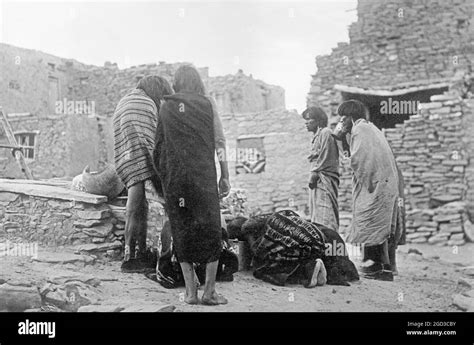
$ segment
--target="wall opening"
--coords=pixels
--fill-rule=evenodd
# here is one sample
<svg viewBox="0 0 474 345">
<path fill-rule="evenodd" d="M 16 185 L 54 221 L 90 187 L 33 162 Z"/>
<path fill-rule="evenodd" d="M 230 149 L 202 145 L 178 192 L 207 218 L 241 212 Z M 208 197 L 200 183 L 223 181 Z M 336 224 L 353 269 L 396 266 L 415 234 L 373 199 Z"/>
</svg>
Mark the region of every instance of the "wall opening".
<svg viewBox="0 0 474 345">
<path fill-rule="evenodd" d="M 379 129 L 386 128 L 394 128 L 396 124 L 402 123 L 410 117 L 418 112 L 418 104 L 430 102 L 430 96 L 441 94 L 448 90 L 448 87 L 440 87 L 438 88 L 434 88 L 415 91 L 402 94 L 396 94 L 388 96 L 384 96 L 368 94 L 364 94 L 355 92 L 341 92 L 343 100 L 355 99 L 361 101 L 369 108 L 370 116 L 370 121 L 374 123 Z"/>
<path fill-rule="evenodd" d="M 235 168 L 236 174 L 257 174 L 261 173 L 265 171 L 266 159 L 262 135 L 257 137 L 249 137 L 241 138 L 237 139 L 237 146 L 236 144 L 237 151 L 236 160 L 236 164 Z"/>
<path fill-rule="evenodd" d="M 18 145 L 23 148 L 23 153 L 25 158 L 33 160 L 35 159 L 35 148 L 37 132 L 15 132 L 14 135 Z"/>
<path fill-rule="evenodd" d="M 48 89 L 49 103 L 48 103 L 51 113 L 55 113 L 55 109 L 56 101 L 60 100 L 60 95 L 59 82 L 58 78 L 49 76 L 48 81 L 49 87 Z"/>
</svg>

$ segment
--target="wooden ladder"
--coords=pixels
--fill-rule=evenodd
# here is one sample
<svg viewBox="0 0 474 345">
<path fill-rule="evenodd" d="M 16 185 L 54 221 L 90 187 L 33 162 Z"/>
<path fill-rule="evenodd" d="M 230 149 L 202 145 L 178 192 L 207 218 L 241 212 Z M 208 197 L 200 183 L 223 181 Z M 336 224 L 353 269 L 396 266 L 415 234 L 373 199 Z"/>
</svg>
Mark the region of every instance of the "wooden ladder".
<svg viewBox="0 0 474 345">
<path fill-rule="evenodd" d="M 10 145 L 9 146 L 3 145 L 1 146 L 11 148 L 13 149 L 14 156 L 16 160 L 19 165 L 21 170 L 25 175 L 27 179 L 32 180 L 34 179 L 32 174 L 29 168 L 26 163 L 25 158 L 22 151 L 20 146 L 17 143 L 13 131 L 9 122 L 8 121 L 6 116 L 1 107 L 0 108 L 0 121 L 4 129 L 7 138 Z"/>
</svg>

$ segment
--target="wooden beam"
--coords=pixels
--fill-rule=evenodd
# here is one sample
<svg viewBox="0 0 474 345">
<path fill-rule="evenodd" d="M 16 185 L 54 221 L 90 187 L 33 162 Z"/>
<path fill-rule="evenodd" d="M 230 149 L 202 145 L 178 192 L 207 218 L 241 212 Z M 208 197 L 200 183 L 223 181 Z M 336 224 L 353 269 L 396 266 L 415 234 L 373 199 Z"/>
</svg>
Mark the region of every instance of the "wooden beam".
<svg viewBox="0 0 474 345">
<path fill-rule="evenodd" d="M 18 146 L 12 129 L 1 107 L 0 108 L 0 121 L 4 129 L 5 133 L 10 145 L 14 146 Z M 21 170 L 25 175 L 27 179 L 33 180 L 34 179 L 32 174 L 26 163 L 23 153 L 17 150 L 15 152 L 15 158 L 19 165 Z"/>
<path fill-rule="evenodd" d="M 445 83 L 440 83 L 402 88 L 394 90 L 372 89 L 366 89 L 358 87 L 343 85 L 338 84 L 334 85 L 334 89 L 338 91 L 349 93 L 366 95 L 373 96 L 389 97 L 390 96 L 398 96 L 419 91 L 441 88 L 449 87 L 449 83 L 443 82 Z"/>
<path fill-rule="evenodd" d="M 37 180 L 15 179 L 6 179 L 0 178 L 0 182 L 10 183 L 15 184 L 30 184 L 43 185 L 52 186 L 63 187 L 67 189 L 69 189 L 72 185 L 71 181 L 61 180 Z"/>
<path fill-rule="evenodd" d="M 99 204 L 107 202 L 107 197 L 98 195 L 91 194 L 74 190 L 67 189 L 63 187 L 42 184 L 28 183 L 12 183 L 13 180 L 1 179 L 0 182 L 0 193 L 5 192 L 28 195 L 37 197 L 41 197 L 51 199 L 57 199 L 95 204 Z"/>
</svg>

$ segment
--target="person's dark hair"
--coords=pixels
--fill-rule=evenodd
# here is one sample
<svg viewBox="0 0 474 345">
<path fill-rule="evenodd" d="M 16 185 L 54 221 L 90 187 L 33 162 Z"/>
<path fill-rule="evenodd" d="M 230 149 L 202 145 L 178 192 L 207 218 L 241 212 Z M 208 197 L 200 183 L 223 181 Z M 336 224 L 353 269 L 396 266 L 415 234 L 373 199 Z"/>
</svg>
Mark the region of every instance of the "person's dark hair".
<svg viewBox="0 0 474 345">
<path fill-rule="evenodd" d="M 169 95 L 173 93 L 172 89 L 169 83 L 165 78 L 155 75 L 149 75 L 140 79 L 138 83 L 136 88 L 142 90 L 153 100 L 157 107 L 159 112 L 160 106 L 160 102 L 164 96 Z"/>
<path fill-rule="evenodd" d="M 353 120 L 354 121 L 355 121 L 362 118 L 363 119 L 368 119 L 369 113 L 367 106 L 363 103 L 357 100 L 352 99 L 350 100 L 344 101 L 338 108 L 337 113 L 341 116 L 351 116 Z"/>
<path fill-rule="evenodd" d="M 328 123 L 328 118 L 326 114 L 322 108 L 312 106 L 314 107 L 309 107 L 302 113 L 302 117 L 305 119 L 313 119 L 317 121 L 319 127 L 327 127 Z"/>
<path fill-rule="evenodd" d="M 236 217 L 236 218 L 230 221 L 227 225 L 227 232 L 230 239 L 236 239 L 245 240 L 243 235 L 242 232 L 242 226 L 248 219 L 249 218 L 241 217 Z"/>
<path fill-rule="evenodd" d="M 205 95 L 205 88 L 202 80 L 197 69 L 190 65 L 181 65 L 177 70 L 174 77 L 173 87 L 176 93 L 181 92 L 190 92 Z"/>
</svg>

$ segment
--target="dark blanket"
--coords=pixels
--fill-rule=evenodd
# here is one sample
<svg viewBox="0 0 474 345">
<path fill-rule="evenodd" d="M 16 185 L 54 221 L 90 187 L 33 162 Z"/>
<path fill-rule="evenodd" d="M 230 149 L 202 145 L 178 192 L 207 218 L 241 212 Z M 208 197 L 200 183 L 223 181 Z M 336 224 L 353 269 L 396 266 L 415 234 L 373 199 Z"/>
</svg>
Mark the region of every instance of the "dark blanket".
<svg viewBox="0 0 474 345">
<path fill-rule="evenodd" d="M 255 277 L 272 283 L 278 285 L 284 285 L 292 275 L 296 279 L 299 274 L 304 279 L 304 270 L 306 265 L 310 265 L 315 260 L 322 257 L 324 253 L 325 247 L 324 235 L 315 224 L 306 221 L 300 217 L 295 212 L 288 210 L 275 213 L 268 218 L 265 225 L 265 231 L 263 235 L 255 245 L 255 258 L 256 268 L 254 272 Z"/>
<path fill-rule="evenodd" d="M 165 208 L 170 220 L 174 246 L 180 262 L 206 263 L 218 260 L 222 249 L 220 215 L 216 170 L 214 161 L 215 151 L 213 119 L 213 113 L 210 101 L 204 96 L 192 93 L 179 93 L 165 97 L 165 101 L 160 110 L 157 130 L 156 145 L 154 152 L 154 162 L 162 184 L 166 204 Z"/>
<path fill-rule="evenodd" d="M 337 232 L 324 226 L 306 221 L 295 213 L 291 211 L 282 211 L 273 214 L 254 217 L 248 219 L 239 217 L 230 222 L 227 228 L 229 237 L 251 242 L 254 255 L 253 264 L 255 277 L 276 285 L 282 286 L 288 283 L 303 283 L 310 278 L 307 274 L 307 268 L 314 264 L 316 259 L 322 259 L 327 272 L 327 285 L 341 285 L 350 286 L 349 282 L 359 280 L 358 272 L 353 262 L 349 259 L 344 241 Z"/>
<path fill-rule="evenodd" d="M 158 263 L 156 274 L 150 274 L 146 276 L 159 283 L 164 287 L 170 289 L 185 286 L 184 277 L 180 266 L 176 257 L 176 252 L 173 245 L 170 223 L 167 221 L 164 225 L 160 235 L 161 243 L 161 249 L 159 254 Z M 222 227 L 223 249 L 219 259 L 216 277 L 216 281 L 233 281 L 233 274 L 238 271 L 238 260 L 237 255 L 232 252 L 229 245 L 227 231 Z M 206 268 L 206 264 L 196 264 L 194 268 L 197 276 L 201 285 L 205 283 Z"/>
</svg>

